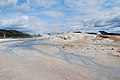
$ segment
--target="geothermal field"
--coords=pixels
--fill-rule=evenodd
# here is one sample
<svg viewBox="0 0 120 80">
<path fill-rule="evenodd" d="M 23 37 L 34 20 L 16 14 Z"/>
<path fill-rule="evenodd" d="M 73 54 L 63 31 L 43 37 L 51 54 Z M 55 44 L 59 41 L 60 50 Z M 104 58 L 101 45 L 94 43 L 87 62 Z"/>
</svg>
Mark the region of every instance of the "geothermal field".
<svg viewBox="0 0 120 80">
<path fill-rule="evenodd" d="M 1 39 L 0 42 L 0 80 L 120 80 L 120 36 L 115 36 L 115 35 L 111 37 L 102 37 L 97 35 L 67 32 L 68 33 L 65 33 L 49 37 L 36 39 Z"/>
</svg>

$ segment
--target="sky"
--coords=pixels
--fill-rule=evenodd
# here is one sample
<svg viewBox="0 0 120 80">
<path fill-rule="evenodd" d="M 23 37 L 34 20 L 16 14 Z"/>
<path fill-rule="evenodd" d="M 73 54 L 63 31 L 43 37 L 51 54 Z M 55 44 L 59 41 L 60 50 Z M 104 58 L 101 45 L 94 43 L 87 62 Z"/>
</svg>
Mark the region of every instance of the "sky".
<svg viewBox="0 0 120 80">
<path fill-rule="evenodd" d="M 120 33 L 120 0 L 0 0 L 0 29 L 13 29 L 21 31 L 28 33 L 35 34 L 39 34 L 37 33 L 43 34 L 53 32 L 59 32 L 72 31 L 91 32 L 98 32 L 99 30 L 103 30 L 109 32 L 111 32 Z"/>
</svg>

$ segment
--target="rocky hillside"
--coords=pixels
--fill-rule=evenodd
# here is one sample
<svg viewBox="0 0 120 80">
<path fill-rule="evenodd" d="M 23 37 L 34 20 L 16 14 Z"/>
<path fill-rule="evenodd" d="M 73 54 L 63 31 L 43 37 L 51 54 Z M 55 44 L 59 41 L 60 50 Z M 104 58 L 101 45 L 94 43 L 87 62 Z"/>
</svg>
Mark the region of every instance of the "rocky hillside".
<svg viewBox="0 0 120 80">
<path fill-rule="evenodd" d="M 0 38 L 29 38 L 33 36 L 30 35 L 16 30 L 8 30 L 0 29 Z"/>
<path fill-rule="evenodd" d="M 84 40 L 91 39 L 95 39 L 96 35 L 85 34 L 79 33 L 70 32 L 66 32 L 66 33 L 61 34 L 50 37 L 49 39 L 53 41 L 53 40 L 56 41 L 71 41 Z"/>
</svg>

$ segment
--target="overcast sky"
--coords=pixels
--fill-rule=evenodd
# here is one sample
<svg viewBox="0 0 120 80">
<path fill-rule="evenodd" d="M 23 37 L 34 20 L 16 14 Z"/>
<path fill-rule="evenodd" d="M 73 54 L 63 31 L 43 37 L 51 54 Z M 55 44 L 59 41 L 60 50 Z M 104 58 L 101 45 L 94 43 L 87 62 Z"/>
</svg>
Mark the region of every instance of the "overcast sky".
<svg viewBox="0 0 120 80">
<path fill-rule="evenodd" d="M 120 34 L 120 0 L 0 0 L 0 28 L 3 29 L 15 29 L 26 32 L 33 33 L 42 33 L 53 32 L 72 31 L 79 30 L 82 32 L 96 32 L 100 30 L 104 30 L 110 32 L 119 32 Z"/>
</svg>

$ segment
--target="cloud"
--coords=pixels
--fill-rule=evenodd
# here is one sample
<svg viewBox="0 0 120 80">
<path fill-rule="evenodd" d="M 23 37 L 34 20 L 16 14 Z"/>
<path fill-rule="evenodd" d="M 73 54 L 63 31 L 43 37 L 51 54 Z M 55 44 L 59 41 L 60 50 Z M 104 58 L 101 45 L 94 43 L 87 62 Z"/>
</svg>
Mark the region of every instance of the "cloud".
<svg viewBox="0 0 120 80">
<path fill-rule="evenodd" d="M 42 14 L 55 18 L 59 18 L 65 15 L 61 12 L 59 11 L 43 11 Z"/>
<path fill-rule="evenodd" d="M 49 0 L 51 1 L 47 0 L 36 0 L 36 3 L 38 6 L 42 6 L 46 8 L 50 8 L 58 4 L 58 0 Z"/>
<path fill-rule="evenodd" d="M 29 30 L 33 31 L 34 34 L 42 33 L 41 34 L 52 32 L 58 32 L 62 30 L 62 28 L 63 28 L 65 27 L 60 27 L 63 25 L 57 22 L 44 22 L 44 20 L 40 20 L 35 17 L 29 17 L 29 19 L 26 26 Z"/>
<path fill-rule="evenodd" d="M 41 33 L 59 31 L 69 31 L 80 30 L 84 32 L 87 31 L 93 31 L 106 30 L 112 32 L 120 32 L 120 0 L 71 0 L 73 1 L 69 0 L 0 0 L 0 28 L 21 28 L 33 31 L 33 33 Z"/>
<path fill-rule="evenodd" d="M 20 27 L 18 26 L 25 27 L 22 25 L 26 24 L 27 20 L 28 22 L 28 17 L 26 16 L 20 16 L 10 19 L 4 19 L 0 20 L 0 26 L 3 28 L 15 26 L 16 27 Z"/>
<path fill-rule="evenodd" d="M 5 29 L 15 29 L 25 31 L 30 31 L 31 34 L 36 34 L 41 33 L 42 34 L 50 32 L 53 32 L 54 30 L 59 31 L 61 31 L 61 24 L 56 22 L 52 22 L 48 23 L 50 22 L 46 22 L 43 20 L 38 20 L 40 19 L 32 16 L 20 15 L 21 16 L 17 16 L 9 19 L 1 19 L 0 22 L 0 28 Z"/>
<path fill-rule="evenodd" d="M 0 8 L 4 8 L 5 7 L 6 8 L 15 6 L 17 2 L 17 0 L 0 0 Z"/>
</svg>

